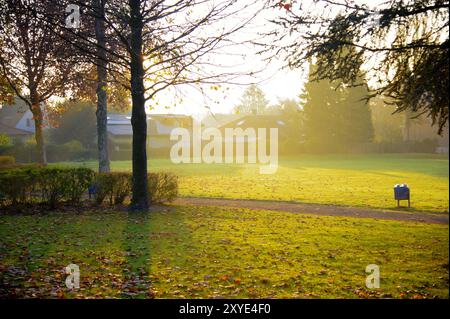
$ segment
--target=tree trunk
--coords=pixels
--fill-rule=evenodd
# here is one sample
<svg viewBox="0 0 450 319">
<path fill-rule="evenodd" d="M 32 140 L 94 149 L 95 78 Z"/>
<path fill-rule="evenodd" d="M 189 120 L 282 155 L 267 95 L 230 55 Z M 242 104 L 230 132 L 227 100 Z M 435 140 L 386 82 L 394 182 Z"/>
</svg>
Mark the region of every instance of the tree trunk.
<svg viewBox="0 0 450 319">
<path fill-rule="evenodd" d="M 130 22 L 131 32 L 131 84 L 132 106 L 132 115 L 131 122 L 133 131 L 132 154 L 132 162 L 133 174 L 131 210 L 142 211 L 148 210 L 149 205 L 147 187 L 147 156 L 146 152 L 147 136 L 147 118 L 145 110 L 144 81 L 143 83 L 144 73 L 142 50 L 143 41 L 142 36 L 143 23 L 140 8 L 140 0 L 129 0 L 131 16 Z"/>
<path fill-rule="evenodd" d="M 107 71 L 107 64 L 105 48 L 105 29 L 104 22 L 102 18 L 104 15 L 104 4 L 102 0 L 95 0 L 96 13 L 95 24 L 95 29 L 97 44 L 97 91 L 97 109 L 96 113 L 97 121 L 97 137 L 98 149 L 99 171 L 101 173 L 110 172 L 110 164 L 108 150 L 107 121 L 107 94 L 106 89 L 107 85 L 106 81 Z"/>
<path fill-rule="evenodd" d="M 37 151 L 37 161 L 44 166 L 47 165 L 46 153 L 44 140 L 43 133 L 43 113 L 39 103 L 32 100 L 32 105 L 31 109 L 33 116 L 35 124 L 35 136 Z"/>
</svg>

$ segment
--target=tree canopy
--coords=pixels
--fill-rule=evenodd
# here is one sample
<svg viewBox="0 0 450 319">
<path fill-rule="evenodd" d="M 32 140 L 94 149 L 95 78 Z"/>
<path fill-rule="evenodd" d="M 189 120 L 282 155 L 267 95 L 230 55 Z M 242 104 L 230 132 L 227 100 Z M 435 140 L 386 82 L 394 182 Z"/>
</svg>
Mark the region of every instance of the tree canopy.
<svg viewBox="0 0 450 319">
<path fill-rule="evenodd" d="M 373 139 L 373 130 L 371 114 L 367 101 L 364 97 L 367 93 L 366 86 L 362 85 L 354 87 L 348 85 L 342 80 L 331 81 L 326 79 L 320 80 L 315 80 L 315 76 L 317 64 L 310 63 L 310 79 L 305 85 L 305 89 L 301 96 L 303 103 L 305 141 L 309 150 L 322 152 L 351 151 L 353 147 L 359 144 L 369 142 Z"/>
<path fill-rule="evenodd" d="M 242 95 L 240 102 L 235 108 L 235 113 L 250 114 L 261 114 L 267 109 L 268 105 L 268 101 L 265 97 L 264 93 L 257 85 L 253 84 L 246 89 Z"/>
<path fill-rule="evenodd" d="M 430 117 L 440 133 L 448 122 L 449 88 L 449 63 L 448 59 L 449 47 L 449 0 L 421 0 L 385 1 L 375 7 L 353 1 L 341 1 L 319 0 L 308 6 L 297 0 L 285 13 L 272 21 L 282 27 L 282 33 L 277 29 L 268 34 L 270 42 L 265 43 L 266 49 L 276 53 L 277 57 L 284 54 L 287 65 L 294 68 L 303 66 L 311 58 L 319 55 L 324 57 L 317 66 L 316 79 L 342 80 L 356 85 L 361 71 L 367 79 L 372 79 L 370 85 L 376 90 L 370 95 L 381 94 L 387 97 L 396 107 L 397 112 L 409 110 L 416 116 L 424 114 Z M 268 1 L 276 6 L 278 1 Z M 349 55 L 349 48 L 354 48 Z"/>
<path fill-rule="evenodd" d="M 4 0 L 0 8 L 0 50 L 0 70 L 3 78 L 7 81 L 8 85 L 16 95 L 26 103 L 33 114 L 35 125 L 35 136 L 39 160 L 42 164 L 46 164 L 45 147 L 42 129 L 44 118 L 42 104 L 55 96 L 65 96 L 72 86 L 78 83 L 76 75 L 77 68 L 75 66 L 76 57 L 71 49 L 52 29 L 51 25 L 40 17 L 39 12 L 45 12 L 51 15 L 63 9 L 52 0 L 32 1 L 20 1 Z M 34 7 L 36 11 L 30 10 L 30 7 Z"/>
</svg>

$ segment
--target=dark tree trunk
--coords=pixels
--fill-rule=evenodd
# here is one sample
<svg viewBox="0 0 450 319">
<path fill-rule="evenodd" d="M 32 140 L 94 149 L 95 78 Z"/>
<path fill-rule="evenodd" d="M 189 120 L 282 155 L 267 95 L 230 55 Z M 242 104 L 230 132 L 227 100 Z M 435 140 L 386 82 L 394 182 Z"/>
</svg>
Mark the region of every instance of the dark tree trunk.
<svg viewBox="0 0 450 319">
<path fill-rule="evenodd" d="M 129 0 L 131 16 L 130 24 L 131 28 L 131 84 L 132 106 L 132 116 L 131 121 L 133 132 L 132 155 L 132 159 L 133 177 L 131 210 L 142 211 L 148 210 L 149 206 L 147 187 L 147 155 L 146 151 L 147 137 L 147 118 L 145 110 L 144 81 L 144 72 L 142 52 L 143 39 L 142 38 L 143 21 L 140 9 L 140 0 Z"/>
<path fill-rule="evenodd" d="M 35 124 L 35 136 L 37 151 L 37 161 L 44 166 L 47 165 L 46 153 L 44 140 L 43 133 L 43 125 L 44 121 L 43 118 L 43 113 L 41 109 L 40 104 L 32 101 L 32 105 L 31 109 L 33 116 Z"/>
<path fill-rule="evenodd" d="M 97 121 L 97 135 L 98 149 L 99 171 L 101 173 L 110 172 L 110 164 L 108 150 L 107 121 L 107 94 L 106 89 L 107 85 L 106 81 L 107 73 L 107 60 L 105 49 L 105 29 L 103 17 L 104 15 L 104 4 L 102 0 L 95 0 L 96 15 L 95 22 L 95 29 L 97 44 L 97 92 L 97 109 L 96 113 Z"/>
<path fill-rule="evenodd" d="M 43 131 L 44 118 L 40 103 L 39 102 L 39 97 L 37 91 L 35 82 L 30 81 L 30 94 L 31 110 L 35 124 L 35 135 L 37 155 L 37 162 L 45 166 L 47 164 L 46 153 L 44 140 Z"/>
</svg>

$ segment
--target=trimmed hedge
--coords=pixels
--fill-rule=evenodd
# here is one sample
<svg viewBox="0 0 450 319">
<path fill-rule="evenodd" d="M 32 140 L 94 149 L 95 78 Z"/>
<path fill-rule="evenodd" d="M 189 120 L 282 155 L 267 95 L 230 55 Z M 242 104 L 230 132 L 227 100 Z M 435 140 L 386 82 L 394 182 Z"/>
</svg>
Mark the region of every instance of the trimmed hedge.
<svg viewBox="0 0 450 319">
<path fill-rule="evenodd" d="M 45 203 L 53 209 L 63 202 L 79 203 L 86 190 L 93 192 L 96 204 L 101 205 L 107 200 L 110 205 L 123 204 L 126 199 L 131 197 L 132 191 L 132 174 L 128 172 L 117 172 L 96 174 L 93 170 L 86 168 L 29 167 L 0 170 L 0 205 L 10 204 L 15 205 L 35 203 Z M 174 200 L 178 195 L 178 177 L 171 173 L 148 173 L 148 190 L 150 203 L 161 203 Z"/>
<path fill-rule="evenodd" d="M 131 174 L 126 172 L 112 172 L 110 173 L 104 173 L 98 174 L 95 180 L 94 187 L 94 199 L 97 204 L 102 204 L 105 199 L 109 199 L 109 204 L 122 204 L 127 197 L 131 194 L 132 183 Z"/>
<path fill-rule="evenodd" d="M 132 174 L 128 172 L 113 172 L 109 173 L 103 173 L 97 175 L 94 185 L 94 199 L 97 204 L 102 204 L 105 200 L 109 200 L 109 204 L 122 204 L 126 198 L 131 197 L 132 191 Z M 175 174 L 162 172 L 160 173 L 148 173 L 148 185 L 149 199 L 150 203 L 160 203 L 173 201 L 178 195 L 178 179 Z"/>
<path fill-rule="evenodd" d="M 0 168 L 5 167 L 9 167 L 14 165 L 15 163 L 15 158 L 12 156 L 0 156 Z"/>
<path fill-rule="evenodd" d="M 176 199 L 178 195 L 178 177 L 172 173 L 162 172 L 157 173 L 148 173 L 148 185 L 149 199 L 150 203 L 157 203 L 170 202 Z"/>
<path fill-rule="evenodd" d="M 41 202 L 47 204 L 53 209 L 62 201 L 69 201 L 75 203 L 79 202 L 82 195 L 93 181 L 95 174 L 93 170 L 86 168 L 52 168 L 47 167 L 43 168 L 29 168 L 0 171 L 0 201 L 3 203 L 8 202 L 14 205 L 35 202 Z"/>
</svg>

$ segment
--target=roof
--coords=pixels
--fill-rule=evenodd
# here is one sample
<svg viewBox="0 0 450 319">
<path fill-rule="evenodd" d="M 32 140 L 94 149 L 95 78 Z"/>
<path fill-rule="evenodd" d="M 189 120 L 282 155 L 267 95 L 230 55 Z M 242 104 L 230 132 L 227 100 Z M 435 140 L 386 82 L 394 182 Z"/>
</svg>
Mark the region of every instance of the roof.
<svg viewBox="0 0 450 319">
<path fill-rule="evenodd" d="M 121 124 L 113 125 L 108 124 L 107 129 L 108 132 L 113 135 L 132 135 L 132 128 L 131 124 L 127 124 L 125 125 Z"/>
<path fill-rule="evenodd" d="M 147 114 L 147 135 L 169 135 L 173 129 L 180 127 L 190 127 L 192 124 L 192 117 L 187 115 L 173 114 Z M 122 114 L 112 113 L 108 115 L 107 131 L 113 135 L 128 136 L 132 136 L 131 115 L 129 114 Z"/>
<path fill-rule="evenodd" d="M 209 128 L 209 127 L 213 127 L 218 128 L 242 118 L 246 117 L 246 114 L 211 114 L 209 115 L 204 117 L 201 121 L 204 127 Z"/>
<path fill-rule="evenodd" d="M 4 104 L 0 106 L 0 123 L 4 124 L 11 127 L 34 134 L 35 130 L 35 124 L 33 119 L 33 115 L 28 106 L 21 98 L 15 97 L 13 104 Z M 46 116 L 46 108 L 45 104 L 41 104 L 41 108 L 44 113 L 44 122 L 43 127 L 48 129 L 49 125 Z"/>
<path fill-rule="evenodd" d="M 228 127 L 232 128 L 236 127 L 240 127 L 244 129 L 247 128 L 280 128 L 286 126 L 285 118 L 280 115 L 246 115 L 222 126 L 222 128 Z"/>
<path fill-rule="evenodd" d="M 21 120 L 23 116 L 29 109 L 25 102 L 16 96 L 14 99 L 14 104 L 8 105 L 10 104 L 4 104 L 0 109 L 0 122 L 7 125 L 11 127 L 15 127 L 20 120 Z"/>
<path fill-rule="evenodd" d="M 18 136 L 33 135 L 33 133 L 12 127 L 9 126 L 3 123 L 0 123 L 0 134 L 5 134 L 9 136 Z"/>
</svg>

